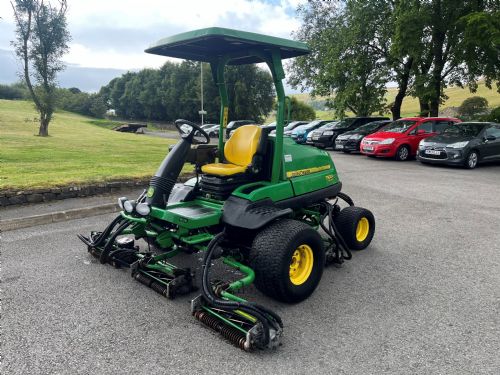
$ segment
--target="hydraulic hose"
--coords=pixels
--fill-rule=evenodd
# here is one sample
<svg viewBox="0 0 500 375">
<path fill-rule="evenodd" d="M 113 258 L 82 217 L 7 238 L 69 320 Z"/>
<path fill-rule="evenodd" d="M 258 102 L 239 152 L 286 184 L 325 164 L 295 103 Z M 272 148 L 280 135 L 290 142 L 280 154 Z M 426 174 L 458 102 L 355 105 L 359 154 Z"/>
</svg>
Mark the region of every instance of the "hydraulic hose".
<svg viewBox="0 0 500 375">
<path fill-rule="evenodd" d="M 277 314 L 261 306 L 247 302 L 240 302 L 223 300 L 217 297 L 210 286 L 209 275 L 209 269 L 211 264 L 213 253 L 216 247 L 224 238 L 225 233 L 221 232 L 214 237 L 210 242 L 205 253 L 203 261 L 202 288 L 202 294 L 208 301 L 216 307 L 234 310 L 238 309 L 254 316 L 263 326 L 264 344 L 268 345 L 270 340 L 269 331 L 269 327 L 270 323 L 275 329 L 278 329 L 277 325 L 282 326 L 282 320 Z M 269 319 L 270 316 L 273 319 Z"/>
<path fill-rule="evenodd" d="M 113 247 L 116 237 L 118 237 L 125 228 L 129 226 L 129 223 L 126 221 L 119 225 L 115 232 L 110 236 L 105 245 L 99 259 L 102 264 L 106 263 L 108 260 L 109 255 Z"/>
<path fill-rule="evenodd" d="M 333 213 L 333 206 L 325 201 L 324 206 L 326 209 L 326 213 L 322 217 L 320 221 L 320 225 L 323 230 L 335 241 L 339 244 L 341 249 L 345 254 L 343 257 L 344 259 L 348 260 L 352 258 L 352 254 L 348 246 L 340 233 L 337 228 L 334 222 Z M 328 215 L 329 226 L 327 227 L 325 226 L 324 221 Z M 346 197 L 352 202 L 352 201 L 347 195 Z M 349 204 L 347 200 L 342 197 L 342 199 L 346 201 Z"/>
</svg>

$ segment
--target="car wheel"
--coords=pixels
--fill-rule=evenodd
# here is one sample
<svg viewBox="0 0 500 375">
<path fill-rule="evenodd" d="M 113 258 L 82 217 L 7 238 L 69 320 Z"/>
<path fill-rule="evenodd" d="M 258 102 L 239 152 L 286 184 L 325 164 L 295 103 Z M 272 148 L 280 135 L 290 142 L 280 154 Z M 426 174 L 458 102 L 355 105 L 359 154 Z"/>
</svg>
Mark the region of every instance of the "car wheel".
<svg viewBox="0 0 500 375">
<path fill-rule="evenodd" d="M 409 159 L 410 153 L 409 147 L 405 145 L 401 146 L 400 146 L 397 151 L 395 157 L 396 160 L 401 161 L 405 161 Z"/>
<path fill-rule="evenodd" d="M 479 156 L 477 151 L 474 150 L 470 152 L 465 160 L 465 167 L 468 169 L 473 169 L 477 166 L 478 162 Z"/>
</svg>

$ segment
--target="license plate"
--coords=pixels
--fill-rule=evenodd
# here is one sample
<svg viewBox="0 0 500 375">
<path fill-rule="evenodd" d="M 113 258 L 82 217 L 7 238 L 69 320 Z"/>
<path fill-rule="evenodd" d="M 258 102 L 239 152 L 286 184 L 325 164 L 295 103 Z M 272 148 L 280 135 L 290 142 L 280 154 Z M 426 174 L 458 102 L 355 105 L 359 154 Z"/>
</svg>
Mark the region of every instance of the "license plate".
<svg viewBox="0 0 500 375">
<path fill-rule="evenodd" d="M 344 145 L 340 144 L 336 144 L 336 148 L 339 149 L 343 149 L 344 147 Z"/>
<path fill-rule="evenodd" d="M 365 146 L 364 149 L 366 151 L 373 151 L 374 149 L 374 147 L 370 146 Z"/>
<path fill-rule="evenodd" d="M 440 151 L 434 150 L 425 150 L 425 154 L 434 155 L 440 155 L 441 153 Z"/>
</svg>

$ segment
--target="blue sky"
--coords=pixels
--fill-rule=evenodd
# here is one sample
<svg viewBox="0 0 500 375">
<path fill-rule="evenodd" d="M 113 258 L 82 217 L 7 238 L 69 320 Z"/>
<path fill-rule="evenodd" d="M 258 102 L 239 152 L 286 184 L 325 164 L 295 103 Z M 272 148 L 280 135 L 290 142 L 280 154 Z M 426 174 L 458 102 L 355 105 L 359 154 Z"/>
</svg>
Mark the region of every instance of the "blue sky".
<svg viewBox="0 0 500 375">
<path fill-rule="evenodd" d="M 151 43 L 163 37 L 181 32 L 204 27 L 216 26 L 233 28 L 289 38 L 299 25 L 295 15 L 296 8 L 304 0 L 141 0 L 68 0 L 68 22 L 72 39 L 69 53 L 64 57 L 64 61 L 70 64 L 85 67 L 125 69 L 138 69 L 146 67 L 160 67 L 165 61 L 165 57 L 144 54 L 143 50 Z M 9 0 L 0 0 L 0 49 L 11 49 L 10 42 L 14 37 L 14 21 Z"/>
</svg>

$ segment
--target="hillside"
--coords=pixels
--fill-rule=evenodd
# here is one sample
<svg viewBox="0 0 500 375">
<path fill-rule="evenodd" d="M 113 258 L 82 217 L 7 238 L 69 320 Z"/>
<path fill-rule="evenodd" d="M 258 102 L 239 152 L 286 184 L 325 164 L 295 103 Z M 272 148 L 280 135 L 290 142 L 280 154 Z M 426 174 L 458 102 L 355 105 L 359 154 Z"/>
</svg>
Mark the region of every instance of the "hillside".
<svg viewBox="0 0 500 375">
<path fill-rule="evenodd" d="M 492 108 L 500 106 L 500 94 L 494 89 L 489 89 L 481 82 L 476 93 L 471 93 L 468 89 L 464 89 L 457 87 L 450 87 L 445 90 L 446 95 L 449 97 L 444 104 L 441 105 L 440 109 L 443 110 L 448 107 L 458 107 L 463 101 L 465 99 L 472 96 L 480 96 L 484 97 L 488 100 L 490 108 Z M 410 97 L 406 97 L 403 102 L 402 111 L 402 116 L 411 116 L 419 114 L 419 106 L 418 99 Z M 397 88 L 389 88 L 386 98 L 388 103 L 392 102 L 397 92 Z M 311 98 L 309 94 L 305 93 L 297 94 L 292 95 L 305 102 L 311 102 Z M 333 112 L 327 111 L 317 111 L 318 118 L 329 118 L 333 116 Z"/>
<path fill-rule="evenodd" d="M 17 189 L 40 187 L 49 187 L 66 184 L 127 178 L 144 177 L 152 175 L 165 155 L 172 140 L 133 134 L 115 132 L 94 124 L 96 120 L 67 112 L 56 112 L 49 128 L 50 137 L 44 138 L 36 136 L 39 124 L 33 119 L 38 117 L 31 102 L 0 100 L 0 164 L 0 189 L 12 188 Z"/>
</svg>

